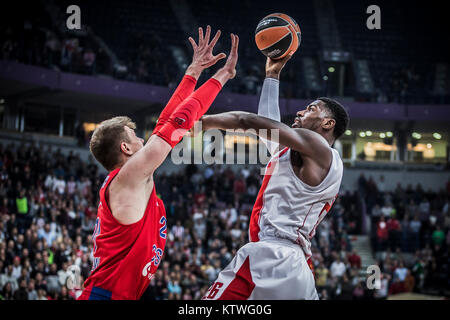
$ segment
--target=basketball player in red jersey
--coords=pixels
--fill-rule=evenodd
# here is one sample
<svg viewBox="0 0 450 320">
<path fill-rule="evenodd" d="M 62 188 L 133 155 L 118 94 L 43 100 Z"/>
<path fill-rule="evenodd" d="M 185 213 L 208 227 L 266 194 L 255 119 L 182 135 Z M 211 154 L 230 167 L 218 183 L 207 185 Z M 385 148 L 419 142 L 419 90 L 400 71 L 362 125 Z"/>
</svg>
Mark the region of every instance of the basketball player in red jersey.
<svg viewBox="0 0 450 320">
<path fill-rule="evenodd" d="M 90 142 L 90 150 L 95 157 L 109 172 L 100 190 L 100 200 L 93 238 L 94 245 L 93 252 L 94 261 L 91 273 L 84 284 L 84 289 L 78 300 L 116 300 L 120 299 L 133 300 L 141 298 L 163 257 L 167 231 L 165 211 L 163 203 L 156 195 L 153 174 L 166 158 L 170 151 L 201 116 L 206 112 L 225 83 L 235 77 L 239 37 L 231 33 L 231 50 L 225 65 L 216 72 L 214 76 L 194 92 L 196 83 L 202 71 L 227 56 L 223 53 L 212 55 L 213 48 L 220 36 L 220 29 L 210 42 L 211 29 L 208 25 L 205 35 L 200 27 L 198 45 L 190 36 L 189 40 L 193 48 L 193 59 L 181 82 L 161 114 L 152 135 L 144 146 L 144 139 L 137 137 L 134 131 L 136 125 L 127 117 L 116 117 L 102 122 L 94 132 Z"/>
</svg>

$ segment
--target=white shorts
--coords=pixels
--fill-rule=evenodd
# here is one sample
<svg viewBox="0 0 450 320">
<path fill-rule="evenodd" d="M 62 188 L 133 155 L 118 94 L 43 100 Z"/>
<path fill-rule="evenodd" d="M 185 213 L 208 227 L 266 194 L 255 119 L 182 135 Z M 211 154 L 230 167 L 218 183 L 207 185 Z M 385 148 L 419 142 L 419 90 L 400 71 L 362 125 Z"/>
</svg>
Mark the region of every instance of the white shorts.
<svg viewBox="0 0 450 320">
<path fill-rule="evenodd" d="M 202 299 L 207 300 L 318 300 L 313 273 L 309 267 L 302 249 L 298 245 L 284 239 L 265 239 L 257 242 L 250 242 L 239 249 L 236 255 L 226 268 L 220 272 L 217 279 Z"/>
</svg>

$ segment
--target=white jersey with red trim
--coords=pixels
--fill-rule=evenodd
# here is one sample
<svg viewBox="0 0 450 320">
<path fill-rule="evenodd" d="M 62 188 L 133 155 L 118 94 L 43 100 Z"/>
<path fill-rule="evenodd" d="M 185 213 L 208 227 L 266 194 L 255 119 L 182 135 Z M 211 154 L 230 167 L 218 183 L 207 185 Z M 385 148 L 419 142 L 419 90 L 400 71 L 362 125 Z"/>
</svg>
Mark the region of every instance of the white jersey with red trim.
<svg viewBox="0 0 450 320">
<path fill-rule="evenodd" d="M 324 180 L 318 186 L 309 186 L 295 175 L 291 162 L 291 152 L 290 148 L 285 148 L 273 156 L 266 167 L 265 176 L 251 215 L 249 235 L 250 241 L 255 242 L 260 240 L 278 238 L 287 239 L 301 246 L 307 260 L 311 255 L 311 244 L 310 239 L 314 236 L 316 228 L 328 212 L 337 197 L 343 174 L 343 164 L 338 151 L 332 148 L 332 160 L 330 168 Z"/>
</svg>

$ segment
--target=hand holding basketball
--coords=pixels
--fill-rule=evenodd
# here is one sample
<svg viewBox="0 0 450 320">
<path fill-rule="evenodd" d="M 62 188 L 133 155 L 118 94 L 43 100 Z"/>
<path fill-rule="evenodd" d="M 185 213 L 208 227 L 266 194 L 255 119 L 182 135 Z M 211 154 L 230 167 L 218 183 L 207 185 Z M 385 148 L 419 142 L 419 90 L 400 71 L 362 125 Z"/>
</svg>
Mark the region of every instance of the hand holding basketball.
<svg viewBox="0 0 450 320">
<path fill-rule="evenodd" d="M 213 51 L 214 47 L 218 40 L 221 34 L 220 30 L 217 31 L 213 39 L 209 43 L 211 31 L 211 27 L 208 25 L 206 29 L 206 33 L 207 34 L 203 35 L 203 30 L 200 26 L 199 30 L 199 34 L 198 45 L 192 37 L 189 37 L 189 40 L 192 46 L 194 51 L 191 66 L 199 69 L 202 71 L 207 68 L 212 66 L 220 60 L 226 57 L 225 53 L 220 53 L 217 55 L 213 55 Z"/>
<path fill-rule="evenodd" d="M 285 65 L 291 58 L 293 56 L 294 52 L 292 52 L 287 55 L 281 59 L 275 60 L 268 57 L 267 56 L 265 71 L 266 69 L 266 77 L 275 78 L 275 79 L 279 79 L 279 75 L 281 71 Z"/>
</svg>

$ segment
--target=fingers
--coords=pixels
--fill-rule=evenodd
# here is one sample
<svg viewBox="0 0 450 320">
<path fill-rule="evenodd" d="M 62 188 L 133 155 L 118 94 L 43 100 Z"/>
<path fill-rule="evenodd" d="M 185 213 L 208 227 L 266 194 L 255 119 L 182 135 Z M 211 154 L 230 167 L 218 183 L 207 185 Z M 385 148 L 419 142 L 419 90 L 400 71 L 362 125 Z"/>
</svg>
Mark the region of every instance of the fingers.
<svg viewBox="0 0 450 320">
<path fill-rule="evenodd" d="M 231 54 L 233 55 L 237 55 L 238 51 L 239 37 L 237 35 L 231 34 L 231 40 L 232 44 L 231 49 Z"/>
<path fill-rule="evenodd" d="M 291 59 L 293 55 L 295 52 L 293 51 L 291 51 L 288 55 L 283 58 L 282 61 L 283 59 L 285 63 L 286 62 Z"/>
<path fill-rule="evenodd" d="M 206 32 L 204 40 L 205 44 L 208 45 L 210 37 L 211 29 L 210 25 L 208 25 L 206 29 Z"/>
<path fill-rule="evenodd" d="M 291 51 L 291 52 L 281 59 L 274 59 L 267 57 L 266 64 L 266 69 L 274 67 L 280 71 L 289 60 L 291 59 L 295 52 L 293 51 Z"/>
<path fill-rule="evenodd" d="M 189 37 L 188 39 L 192 46 L 194 50 L 197 48 L 197 45 L 195 41 L 192 37 Z"/>
<path fill-rule="evenodd" d="M 198 28 L 199 34 L 199 39 L 197 47 L 201 47 L 208 46 L 211 50 L 216 44 L 221 35 L 221 30 L 218 30 L 215 35 L 211 41 L 211 43 L 209 43 L 211 32 L 211 27 L 209 24 L 206 28 L 205 36 L 204 34 L 203 36 L 203 28 L 201 27 Z M 236 40 L 236 37 L 238 42 L 238 37 L 234 35 L 232 37 L 232 44 L 236 43 L 235 42 L 235 38 Z M 194 40 L 189 40 L 192 45 L 193 41 Z"/>
<path fill-rule="evenodd" d="M 221 35 L 221 31 L 219 29 L 216 33 L 209 46 L 212 48 L 213 47 L 214 47 Z"/>
<path fill-rule="evenodd" d="M 214 61 L 214 63 L 215 63 L 220 60 L 226 58 L 226 54 L 225 53 L 221 53 L 213 57 Z"/>
<path fill-rule="evenodd" d="M 199 27 L 199 42 L 198 46 L 202 46 L 204 41 L 203 40 L 203 31 L 202 27 Z"/>
<path fill-rule="evenodd" d="M 201 66 L 205 67 L 209 67 L 215 64 L 220 60 L 226 58 L 226 54 L 225 53 L 221 53 L 217 55 L 212 57 L 212 59 L 206 62 Z"/>
</svg>

